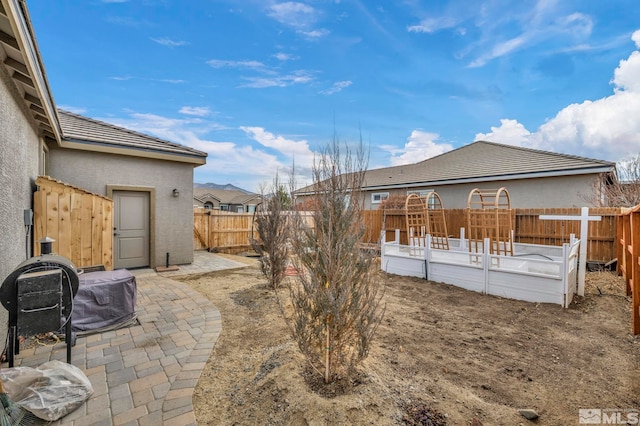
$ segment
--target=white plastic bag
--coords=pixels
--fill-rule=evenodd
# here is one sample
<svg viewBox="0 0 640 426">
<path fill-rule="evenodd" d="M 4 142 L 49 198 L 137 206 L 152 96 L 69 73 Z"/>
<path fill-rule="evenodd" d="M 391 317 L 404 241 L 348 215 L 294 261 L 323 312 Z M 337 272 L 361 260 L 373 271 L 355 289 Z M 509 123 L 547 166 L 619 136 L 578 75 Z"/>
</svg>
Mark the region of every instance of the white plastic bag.
<svg viewBox="0 0 640 426">
<path fill-rule="evenodd" d="M 93 389 L 89 380 L 81 370 L 73 365 L 54 360 L 41 365 L 36 369 L 29 367 L 20 367 L 0 369 L 0 378 L 12 403 L 29 411 L 43 420 L 54 421 L 73 411 L 84 403 L 93 393 Z"/>
</svg>

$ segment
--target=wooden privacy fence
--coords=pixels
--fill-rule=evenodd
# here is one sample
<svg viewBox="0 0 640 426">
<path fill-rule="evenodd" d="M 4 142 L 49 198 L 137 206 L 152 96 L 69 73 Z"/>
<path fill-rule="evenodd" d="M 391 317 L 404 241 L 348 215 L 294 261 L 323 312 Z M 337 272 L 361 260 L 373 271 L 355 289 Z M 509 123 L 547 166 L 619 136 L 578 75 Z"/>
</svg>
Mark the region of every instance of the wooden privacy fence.
<svg viewBox="0 0 640 426">
<path fill-rule="evenodd" d="M 55 240 L 52 246 L 52 251 L 59 255 L 70 259 L 75 266 L 80 268 L 89 266 L 103 264 L 107 270 L 111 270 L 113 266 L 113 203 L 110 199 L 61 182 L 45 176 L 41 176 L 36 180 L 37 190 L 34 194 L 34 241 L 33 254 L 37 256 L 40 252 L 39 240 L 45 237 L 49 237 Z"/>
<path fill-rule="evenodd" d="M 627 296 L 632 296 L 632 327 L 634 335 L 640 335 L 640 204 L 632 209 L 628 209 L 619 217 L 617 229 L 618 269 L 618 274 L 625 278 Z"/>
<path fill-rule="evenodd" d="M 255 215 L 261 213 L 237 213 L 199 208 L 194 208 L 194 250 L 203 250 L 216 251 L 228 253 L 236 253 L 252 249 L 251 242 L 252 238 L 259 239 L 254 223 Z M 312 214 L 309 212 L 302 212 L 307 226 L 313 226 Z"/>
<path fill-rule="evenodd" d="M 515 242 L 559 246 L 569 241 L 572 233 L 579 239 L 580 231 L 580 221 L 560 220 L 540 220 L 539 215 L 571 215 L 580 216 L 581 208 L 554 209 L 513 209 L 515 228 Z M 588 226 L 589 235 L 587 253 L 589 261 L 606 262 L 616 259 L 617 253 L 616 238 L 617 220 L 621 208 L 589 208 L 589 214 L 601 216 L 602 220 L 598 222 L 590 222 Z M 406 227 L 406 222 L 404 210 L 369 210 L 364 212 L 364 217 L 367 228 L 367 243 L 377 243 L 382 229 L 387 230 L 387 239 L 393 239 L 395 230 L 400 229 L 400 244 L 407 244 Z M 467 216 L 467 209 L 444 209 L 448 232 L 452 238 L 460 238 L 460 228 L 466 228 Z"/>
<path fill-rule="evenodd" d="M 254 231 L 253 223 L 254 219 L 254 213 L 237 213 L 199 208 L 194 209 L 194 250 L 212 250 L 224 252 L 235 253 L 251 248 L 250 240 Z"/>
</svg>

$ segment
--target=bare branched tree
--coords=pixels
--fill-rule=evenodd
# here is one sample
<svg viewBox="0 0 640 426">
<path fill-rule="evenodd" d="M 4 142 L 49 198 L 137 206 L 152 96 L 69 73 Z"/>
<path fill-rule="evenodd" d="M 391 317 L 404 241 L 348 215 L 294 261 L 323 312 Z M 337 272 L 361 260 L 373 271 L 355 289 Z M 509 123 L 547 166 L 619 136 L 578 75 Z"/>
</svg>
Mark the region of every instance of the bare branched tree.
<svg viewBox="0 0 640 426">
<path fill-rule="evenodd" d="M 295 233 L 292 237 L 293 261 L 300 273 L 297 280 L 291 284 L 290 290 L 292 314 L 288 319 L 298 346 L 316 372 L 324 377 L 326 384 L 342 377 L 349 378 L 356 371 L 356 367 L 368 354 L 374 333 L 383 316 L 380 286 L 371 263 L 373 256 L 361 249 L 359 245 L 364 235 L 365 229 L 361 217 L 360 192 L 366 168 L 366 157 L 361 143 L 354 157 L 348 148 L 341 152 L 339 143 L 335 138 L 314 162 L 313 173 L 315 209 L 305 214 L 313 214 L 313 226 L 304 226 L 302 212 L 295 213 L 298 219 Z"/>
<path fill-rule="evenodd" d="M 592 184 L 592 192 L 583 198 L 592 205 L 602 207 L 633 207 L 640 204 L 640 155 L 628 160 L 616 164 L 617 174 L 601 174 Z"/>
<path fill-rule="evenodd" d="M 405 208 L 405 204 L 407 196 L 408 195 L 393 194 L 389 196 L 389 197 L 382 201 L 378 207 L 379 210 L 401 210 Z"/>
<path fill-rule="evenodd" d="M 262 201 L 255 214 L 255 226 L 259 238 L 251 241 L 253 248 L 260 257 L 260 267 L 262 272 L 267 278 L 272 289 L 277 289 L 284 279 L 289 256 L 288 242 L 290 225 L 285 209 L 291 208 L 291 199 L 288 194 L 285 186 L 280 184 L 279 178 L 276 173 L 271 193 L 265 194 L 264 187 L 262 191 Z"/>
</svg>

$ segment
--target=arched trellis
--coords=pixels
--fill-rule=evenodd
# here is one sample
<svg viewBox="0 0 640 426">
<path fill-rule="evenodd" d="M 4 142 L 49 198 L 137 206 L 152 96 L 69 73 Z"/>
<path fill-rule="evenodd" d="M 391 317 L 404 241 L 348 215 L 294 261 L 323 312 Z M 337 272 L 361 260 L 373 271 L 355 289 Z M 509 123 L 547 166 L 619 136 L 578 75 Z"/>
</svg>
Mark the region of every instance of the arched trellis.
<svg viewBox="0 0 640 426">
<path fill-rule="evenodd" d="M 467 229 L 469 241 L 469 251 L 474 252 L 480 252 L 485 238 L 489 238 L 490 242 L 489 250 L 490 254 L 507 255 L 513 255 L 513 233 L 512 212 L 509 194 L 506 188 L 502 187 L 496 190 L 475 188 L 471 191 L 468 198 L 467 217 Z"/>
<path fill-rule="evenodd" d="M 437 193 L 433 192 L 429 192 L 426 196 L 422 197 L 417 194 L 409 194 L 405 202 L 407 230 L 407 236 L 410 246 L 415 247 L 424 247 L 426 244 L 426 235 L 431 234 L 431 248 L 449 250 L 449 244 L 445 217 L 442 202 Z"/>
</svg>

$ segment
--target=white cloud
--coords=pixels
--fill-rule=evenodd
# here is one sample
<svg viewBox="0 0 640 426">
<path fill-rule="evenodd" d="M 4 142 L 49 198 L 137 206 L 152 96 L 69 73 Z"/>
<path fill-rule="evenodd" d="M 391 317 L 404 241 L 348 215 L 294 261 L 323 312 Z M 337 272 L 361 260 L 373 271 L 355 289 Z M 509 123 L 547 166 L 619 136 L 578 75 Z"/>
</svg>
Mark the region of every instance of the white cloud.
<svg viewBox="0 0 640 426">
<path fill-rule="evenodd" d="M 317 29 L 309 31 L 299 31 L 299 33 L 303 35 L 309 39 L 316 39 L 327 36 L 330 32 L 329 30 L 321 28 L 322 29 Z"/>
<path fill-rule="evenodd" d="M 588 16 L 581 13 L 573 13 L 567 16 L 564 16 L 557 20 L 557 28 L 574 36 L 580 38 L 586 38 L 592 33 L 593 25 L 592 19 Z"/>
<path fill-rule="evenodd" d="M 163 37 L 161 38 L 151 38 L 151 40 L 161 45 L 169 47 L 175 47 L 182 46 L 187 44 L 187 42 L 183 41 L 179 41 L 168 39 L 170 38 Z"/>
<path fill-rule="evenodd" d="M 130 113 L 126 118 L 97 118 L 100 120 L 163 139 L 174 143 L 178 143 L 208 153 L 207 164 L 195 169 L 195 181 L 200 182 L 232 183 L 247 190 L 258 191 L 261 183 L 270 183 L 276 171 L 285 170 L 291 166 L 289 159 L 281 161 L 279 157 L 280 151 L 287 158 L 296 151 L 296 162 L 308 158 L 308 146 L 306 150 L 303 142 L 289 141 L 293 143 L 289 146 L 287 140 L 274 136 L 272 144 L 268 143 L 270 133 L 266 132 L 261 133 L 255 128 L 255 133 L 264 143 L 265 148 L 274 145 L 274 154 L 264 149 L 255 148 L 248 143 L 240 144 L 236 142 L 212 140 L 208 135 L 217 130 L 230 130 L 218 124 L 198 117 L 172 118 L 153 114 L 137 113 Z"/>
<path fill-rule="evenodd" d="M 317 11 L 314 8 L 303 3 L 295 2 L 285 2 L 283 3 L 276 3 L 269 8 L 268 16 L 287 26 L 299 29 L 303 29 L 313 24 L 316 20 Z"/>
<path fill-rule="evenodd" d="M 293 55 L 282 52 L 278 52 L 272 56 L 281 61 L 297 60 L 299 58 L 298 57 Z"/>
<path fill-rule="evenodd" d="M 518 7 L 509 7 L 509 14 L 505 13 L 503 2 L 448 2 L 442 15 L 425 17 L 418 24 L 407 26 L 407 31 L 415 33 L 431 34 L 443 31 L 448 31 L 460 37 L 461 42 L 467 43 L 462 49 L 452 53 L 458 59 L 468 58 L 468 67 L 482 67 L 491 61 L 553 40 L 554 44 L 567 49 L 575 48 L 576 45 L 585 47 L 594 27 L 593 19 L 588 15 L 576 11 L 565 12 L 566 6 L 561 2 L 554 0 L 538 0 L 534 2 L 520 2 Z M 468 38 L 467 34 L 474 34 L 474 38 Z M 472 27 L 475 31 L 469 31 Z"/>
<path fill-rule="evenodd" d="M 261 127 L 256 127 L 242 126 L 241 129 L 250 137 L 264 146 L 275 150 L 289 158 L 295 159 L 296 164 L 300 163 L 309 167 L 313 158 L 313 152 L 310 150 L 308 142 L 305 140 L 294 141 L 267 131 Z"/>
<path fill-rule="evenodd" d="M 256 70 L 263 70 L 267 68 L 262 62 L 253 60 L 237 61 L 229 60 L 225 60 L 213 59 L 206 62 L 209 65 L 214 68 L 246 68 Z"/>
<path fill-rule="evenodd" d="M 468 67 L 480 67 L 484 65 L 491 60 L 503 56 L 512 52 L 516 50 L 523 45 L 527 41 L 524 36 L 520 36 L 497 44 L 488 52 L 482 55 L 470 63 Z"/>
<path fill-rule="evenodd" d="M 640 49 L 640 30 L 636 30 L 632 35 L 631 38 L 634 42 L 636 45 L 636 47 Z"/>
<path fill-rule="evenodd" d="M 342 81 L 336 82 L 333 84 L 331 88 L 324 90 L 320 92 L 321 94 L 330 95 L 337 93 L 348 87 L 353 83 L 347 79 L 346 81 Z"/>
<path fill-rule="evenodd" d="M 516 120 L 504 119 L 500 119 L 501 124 L 499 127 L 491 126 L 491 132 L 485 134 L 481 133 L 475 134 L 475 140 L 477 141 L 482 140 L 517 146 L 526 146 L 531 134 L 523 125 Z"/>
<path fill-rule="evenodd" d="M 432 18 L 428 18 L 423 20 L 417 25 L 408 26 L 407 29 L 409 32 L 424 33 L 433 33 L 443 29 L 448 29 L 454 27 L 457 23 L 456 19 L 451 17 L 443 16 L 445 17 Z"/>
<path fill-rule="evenodd" d="M 415 163 L 426 159 L 431 158 L 449 151 L 453 149 L 453 145 L 446 143 L 435 143 L 439 139 L 439 135 L 435 133 L 426 132 L 419 130 L 413 130 L 408 138 L 403 148 L 399 149 L 395 147 L 387 146 L 382 146 L 381 149 L 389 151 L 392 155 L 390 161 L 391 165 L 394 166 Z"/>
<path fill-rule="evenodd" d="M 285 75 L 275 75 L 267 77 L 243 77 L 243 79 L 249 82 L 239 86 L 239 87 L 254 88 L 285 87 L 297 84 L 303 84 L 310 83 L 314 79 L 312 74 L 310 72 L 303 70 L 299 70 Z"/>
<path fill-rule="evenodd" d="M 616 68 L 612 82 L 615 86 L 616 91 L 626 90 L 640 93 L 640 51 L 634 51 L 627 60 L 621 60 L 618 67 Z"/>
<path fill-rule="evenodd" d="M 181 84 L 186 82 L 185 80 L 179 79 L 149 79 L 147 80 L 162 82 L 172 84 Z"/>
<path fill-rule="evenodd" d="M 108 79 L 119 81 L 137 80 L 150 81 L 160 82 L 174 84 L 181 84 L 187 81 L 180 79 L 165 79 L 149 78 L 129 76 L 113 76 Z"/>
<path fill-rule="evenodd" d="M 294 29 L 297 33 L 303 35 L 306 39 L 314 40 L 326 36 L 330 33 L 329 30 L 322 28 L 315 28 L 315 25 L 320 16 L 320 11 L 306 4 L 298 2 L 284 2 L 271 5 L 268 10 L 267 15 L 284 25 Z"/>
<path fill-rule="evenodd" d="M 621 60 L 614 72 L 614 76 L 611 82 L 614 86 L 612 95 L 592 101 L 588 100 L 567 106 L 533 132 L 529 133 L 523 125 L 514 120 L 501 120 L 500 127 L 492 127 L 490 133 L 476 135 L 476 139 L 481 139 L 560 152 L 573 153 L 588 157 L 616 161 L 640 154 L 640 78 L 640 51 L 636 50 L 625 60 Z M 632 38 L 640 49 L 640 31 L 635 31 Z"/>
<path fill-rule="evenodd" d="M 189 115 L 203 117 L 210 115 L 211 111 L 208 107 L 201 107 L 183 106 L 178 112 L 182 114 Z"/>
<path fill-rule="evenodd" d="M 77 114 L 85 114 L 87 111 L 87 109 L 83 107 L 76 107 L 68 105 L 57 105 L 57 107 L 63 110 Z"/>
</svg>

